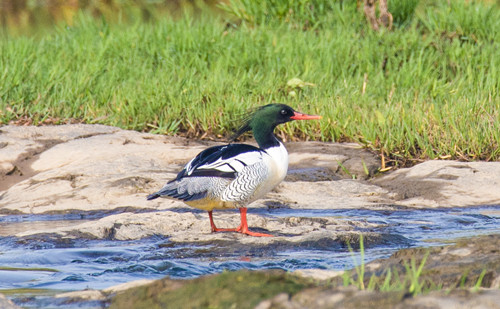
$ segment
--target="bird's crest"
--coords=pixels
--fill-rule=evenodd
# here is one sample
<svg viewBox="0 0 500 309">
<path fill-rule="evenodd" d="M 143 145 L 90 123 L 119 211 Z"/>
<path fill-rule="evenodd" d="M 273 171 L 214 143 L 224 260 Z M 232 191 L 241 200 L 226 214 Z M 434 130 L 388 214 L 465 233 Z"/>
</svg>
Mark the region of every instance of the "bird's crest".
<svg viewBox="0 0 500 309">
<path fill-rule="evenodd" d="M 239 117 L 238 118 L 235 122 L 238 122 L 240 125 L 234 132 L 230 137 L 229 140 L 230 143 L 234 142 L 236 139 L 245 133 L 252 130 L 251 123 L 252 120 L 256 112 L 257 112 L 266 106 L 261 106 L 259 107 L 253 108 L 248 111 L 244 114 Z"/>
</svg>

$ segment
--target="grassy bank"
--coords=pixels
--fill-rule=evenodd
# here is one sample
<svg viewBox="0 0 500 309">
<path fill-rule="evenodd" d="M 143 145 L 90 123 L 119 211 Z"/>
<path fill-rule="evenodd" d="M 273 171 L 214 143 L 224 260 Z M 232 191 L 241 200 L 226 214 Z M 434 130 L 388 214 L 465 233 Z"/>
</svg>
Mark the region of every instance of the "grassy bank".
<svg viewBox="0 0 500 309">
<path fill-rule="evenodd" d="M 421 2 L 413 15 L 393 10 L 397 23 L 392 31 L 372 32 L 354 2 L 335 2 L 319 14 L 305 18 L 286 15 L 264 19 L 248 18 L 240 23 L 237 18 L 227 19 L 208 13 L 195 17 L 165 18 L 152 23 L 110 24 L 81 14 L 72 27 L 60 27 L 40 38 L 4 37 L 0 40 L 0 124 L 29 119 L 35 124 L 46 122 L 65 122 L 70 119 L 166 134 L 183 134 L 190 137 L 221 136 L 236 126 L 235 117 L 251 107 L 274 102 L 286 103 L 304 112 L 324 115 L 323 121 L 291 124 L 281 129 L 284 137 L 330 141 L 357 141 L 399 162 L 430 158 L 500 160 L 500 56 L 500 8 L 495 5 L 454 1 Z M 300 86 L 287 84 L 293 77 L 308 83 Z"/>
</svg>

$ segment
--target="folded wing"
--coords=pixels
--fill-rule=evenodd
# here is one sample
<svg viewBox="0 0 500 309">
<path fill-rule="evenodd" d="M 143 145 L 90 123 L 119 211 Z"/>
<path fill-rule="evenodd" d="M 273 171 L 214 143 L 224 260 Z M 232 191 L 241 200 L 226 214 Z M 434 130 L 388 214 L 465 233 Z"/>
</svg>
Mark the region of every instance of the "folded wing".
<svg viewBox="0 0 500 309">
<path fill-rule="evenodd" d="M 200 153 L 186 165 L 176 178 L 168 182 L 162 189 L 155 193 L 148 196 L 148 200 L 163 196 L 168 196 L 186 201 L 193 201 L 209 197 L 208 198 L 232 201 L 245 198 L 245 196 L 250 195 L 258 184 L 258 178 L 252 176 L 253 182 L 248 182 L 250 172 L 254 175 L 259 173 L 263 174 L 263 156 L 265 152 L 254 146 L 243 144 L 231 144 L 227 145 L 210 147 Z"/>
</svg>

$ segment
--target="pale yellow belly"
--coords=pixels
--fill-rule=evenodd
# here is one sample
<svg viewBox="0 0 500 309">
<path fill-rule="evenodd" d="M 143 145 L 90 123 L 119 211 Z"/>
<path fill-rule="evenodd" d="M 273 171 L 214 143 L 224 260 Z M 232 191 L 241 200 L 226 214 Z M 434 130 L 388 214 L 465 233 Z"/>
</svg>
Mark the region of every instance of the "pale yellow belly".
<svg viewBox="0 0 500 309">
<path fill-rule="evenodd" d="M 237 207 L 234 202 L 230 202 L 217 200 L 206 198 L 205 199 L 195 200 L 197 201 L 192 201 L 184 202 L 188 205 L 192 207 L 207 211 L 211 211 L 214 209 L 224 209 L 237 208 Z"/>
</svg>

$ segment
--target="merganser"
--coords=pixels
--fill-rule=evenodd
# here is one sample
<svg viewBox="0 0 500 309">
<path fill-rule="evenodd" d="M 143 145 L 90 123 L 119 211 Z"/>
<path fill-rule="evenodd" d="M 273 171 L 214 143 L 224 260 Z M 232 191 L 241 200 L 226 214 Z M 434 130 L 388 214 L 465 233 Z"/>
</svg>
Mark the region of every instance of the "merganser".
<svg viewBox="0 0 500 309">
<path fill-rule="evenodd" d="M 284 104 L 270 104 L 261 107 L 256 110 L 231 138 L 229 144 L 211 147 L 203 151 L 185 165 L 176 178 L 166 183 L 159 191 L 148 196 L 146 200 L 150 200 L 165 196 L 175 198 L 183 201 L 189 206 L 208 211 L 212 232 L 227 231 L 238 232 L 252 236 L 273 236 L 268 234 L 249 231 L 246 217 L 248 204 L 262 197 L 282 181 L 286 177 L 288 166 L 288 153 L 282 142 L 273 133 L 275 126 L 294 120 L 320 119 L 321 116 L 303 114 L 295 111 L 290 107 Z M 213 220 L 212 213 L 213 209 L 226 209 L 229 208 L 239 208 L 241 220 L 241 225 L 237 228 L 231 229 L 217 228 Z M 259 147 L 246 144 L 230 143 L 247 131 L 251 131 Z"/>
</svg>

